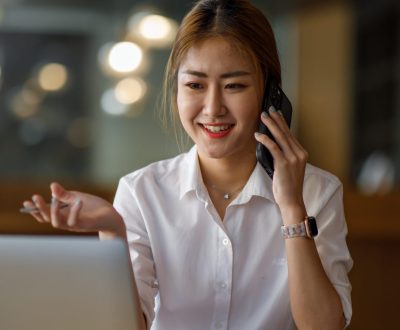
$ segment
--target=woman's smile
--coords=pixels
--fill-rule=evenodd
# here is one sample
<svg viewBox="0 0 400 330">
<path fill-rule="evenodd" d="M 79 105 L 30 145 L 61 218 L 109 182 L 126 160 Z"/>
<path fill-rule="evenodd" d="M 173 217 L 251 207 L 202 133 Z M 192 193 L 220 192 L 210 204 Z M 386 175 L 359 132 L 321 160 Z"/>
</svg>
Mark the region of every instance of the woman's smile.
<svg viewBox="0 0 400 330">
<path fill-rule="evenodd" d="M 224 124 L 212 123 L 210 124 L 200 124 L 203 128 L 205 133 L 211 138 L 222 138 L 228 135 L 232 130 L 234 126 L 233 124 Z"/>
</svg>

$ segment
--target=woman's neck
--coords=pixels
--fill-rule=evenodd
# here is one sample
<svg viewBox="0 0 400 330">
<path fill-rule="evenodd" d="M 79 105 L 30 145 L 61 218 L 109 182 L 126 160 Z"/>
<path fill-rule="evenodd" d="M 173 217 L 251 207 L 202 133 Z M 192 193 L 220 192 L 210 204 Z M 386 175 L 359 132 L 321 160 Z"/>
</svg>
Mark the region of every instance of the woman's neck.
<svg viewBox="0 0 400 330">
<path fill-rule="evenodd" d="M 254 151 L 247 154 L 241 156 L 243 157 L 233 159 L 229 157 L 220 159 L 217 159 L 203 156 L 199 154 L 199 159 L 200 167 L 204 183 L 208 189 L 213 188 L 228 193 L 236 191 L 243 188 L 255 167 L 256 163 L 256 159 Z"/>
</svg>

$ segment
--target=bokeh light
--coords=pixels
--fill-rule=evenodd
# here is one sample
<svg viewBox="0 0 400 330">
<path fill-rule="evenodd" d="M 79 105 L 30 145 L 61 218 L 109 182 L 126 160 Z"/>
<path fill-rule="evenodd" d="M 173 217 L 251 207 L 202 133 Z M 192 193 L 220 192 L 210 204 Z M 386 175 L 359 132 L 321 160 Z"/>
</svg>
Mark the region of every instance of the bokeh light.
<svg viewBox="0 0 400 330">
<path fill-rule="evenodd" d="M 170 20 L 165 17 L 158 15 L 148 15 L 142 19 L 139 25 L 139 31 L 145 38 L 150 39 L 165 39 L 171 32 L 172 26 Z"/>
<path fill-rule="evenodd" d="M 142 61 L 143 56 L 143 52 L 141 48 L 137 44 L 130 42 L 120 42 L 113 45 L 109 52 L 108 59 L 109 66 L 114 70 L 120 73 L 129 73 L 135 71 L 140 65 Z"/>
<path fill-rule="evenodd" d="M 40 91 L 33 89 L 27 85 L 22 87 L 15 90 L 10 96 L 9 106 L 14 115 L 20 119 L 24 119 L 30 117 L 34 115 L 38 112 L 40 106 L 43 98 L 43 94 Z"/>
<path fill-rule="evenodd" d="M 132 104 L 142 99 L 146 92 L 147 88 L 145 83 L 141 78 L 136 78 L 130 77 L 132 78 L 126 78 L 122 80 L 116 85 L 115 90 L 115 94 L 116 98 L 120 103 L 125 104 Z"/>
<path fill-rule="evenodd" d="M 364 162 L 357 180 L 357 185 L 360 190 L 365 194 L 370 195 L 377 193 L 384 194 L 390 192 L 394 188 L 395 182 L 395 166 L 393 162 L 388 155 L 381 151 L 374 151 Z"/>
<path fill-rule="evenodd" d="M 174 39 L 177 32 L 178 26 L 177 22 L 167 17 L 141 11 L 143 12 L 138 12 L 129 19 L 127 25 L 128 34 L 131 38 L 140 40 L 145 45 L 149 47 L 160 48 L 164 48 L 170 46 Z"/>
<path fill-rule="evenodd" d="M 62 89 L 66 86 L 68 79 L 68 72 L 67 68 L 63 65 L 58 63 L 48 63 L 40 69 L 37 77 L 39 86 L 45 91 L 49 92 L 53 92 L 58 91 Z"/>
<path fill-rule="evenodd" d="M 113 89 L 109 89 L 104 92 L 101 98 L 101 106 L 103 111 L 108 114 L 116 116 L 125 114 L 127 113 L 129 109 L 128 105 L 122 103 L 118 101 L 115 94 L 115 90 L 112 88 Z"/>
</svg>

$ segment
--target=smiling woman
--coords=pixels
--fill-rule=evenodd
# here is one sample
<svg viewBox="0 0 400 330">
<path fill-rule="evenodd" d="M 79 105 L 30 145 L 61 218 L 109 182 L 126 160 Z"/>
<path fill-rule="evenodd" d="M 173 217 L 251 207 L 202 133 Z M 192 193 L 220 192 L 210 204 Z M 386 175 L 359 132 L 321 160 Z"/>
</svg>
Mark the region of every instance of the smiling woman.
<svg viewBox="0 0 400 330">
<path fill-rule="evenodd" d="M 262 93 L 262 87 L 268 75 L 272 77 L 279 83 L 281 82 L 281 69 L 274 36 L 270 25 L 261 12 L 256 10 L 251 12 L 251 16 L 246 12 L 241 12 L 235 11 L 236 18 L 234 18 L 228 14 L 222 18 L 205 10 L 204 12 L 193 12 L 193 15 L 187 15 L 184 19 L 180 28 L 167 65 L 164 83 L 163 100 L 163 120 L 166 125 L 170 124 L 174 129 L 178 141 L 182 141 L 185 134 L 181 129 L 181 124 L 178 116 L 177 97 L 177 80 L 178 70 L 183 71 L 179 67 L 183 57 L 192 46 L 196 43 L 201 44 L 205 39 L 218 38 L 224 37 L 229 43 L 227 52 L 236 52 L 241 58 L 243 62 L 248 62 L 246 65 L 251 67 L 250 71 L 257 82 L 259 95 Z M 237 29 L 235 25 L 238 21 L 243 22 L 241 29 Z M 225 59 L 221 57 L 217 59 L 222 63 Z M 204 77 L 205 73 L 198 72 Z M 201 3 L 198 8 L 201 9 Z M 252 51 L 249 51 L 249 45 Z M 208 51 L 213 50 L 210 47 Z M 232 75 L 231 71 L 228 75 Z M 198 23 L 203 20 L 201 24 Z"/>
<path fill-rule="evenodd" d="M 271 26 L 265 16 L 247 0 L 199 0 L 185 18 L 180 27 L 167 65 L 165 91 L 170 113 L 180 124 L 195 144 L 189 152 L 148 165 L 121 178 L 113 205 L 96 196 L 77 191 L 68 191 L 55 182 L 50 186 L 53 202 L 49 206 L 41 195 L 35 194 L 31 201 L 24 201 L 25 208 L 37 207 L 31 214 L 37 221 L 70 231 L 98 232 L 101 239 L 124 239 L 129 246 L 136 282 L 147 327 L 153 329 L 341 329 L 350 322 L 352 312 L 350 295 L 351 287 L 347 274 L 353 265 L 346 243 L 347 230 L 343 208 L 341 183 L 336 177 L 307 163 L 308 154 L 290 131 L 278 108 L 262 109 L 263 87 L 271 77 L 279 84 L 281 80 L 279 59 Z M 275 171 L 272 179 L 256 159 L 256 143 L 261 143 L 272 153 Z M 260 120 L 268 128 L 275 140 L 256 131 Z"/>
</svg>

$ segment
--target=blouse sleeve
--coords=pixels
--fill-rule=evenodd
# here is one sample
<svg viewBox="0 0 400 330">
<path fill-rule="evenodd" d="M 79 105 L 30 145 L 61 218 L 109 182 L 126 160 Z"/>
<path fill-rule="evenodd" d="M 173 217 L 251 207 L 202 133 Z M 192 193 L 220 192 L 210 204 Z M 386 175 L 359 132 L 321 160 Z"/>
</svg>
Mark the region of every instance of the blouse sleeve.
<svg viewBox="0 0 400 330">
<path fill-rule="evenodd" d="M 148 328 L 150 328 L 155 314 L 154 310 L 155 304 L 155 298 L 158 292 L 155 268 L 149 237 L 145 223 L 140 210 L 140 206 L 133 189 L 129 185 L 128 179 L 125 177 L 120 180 L 116 193 L 114 201 L 114 206 L 124 220 L 127 231 L 127 236 L 131 260 L 134 274 L 141 302 L 142 308 L 146 318 Z"/>
<path fill-rule="evenodd" d="M 311 200 L 307 209 L 309 214 L 316 216 L 319 232 L 315 240 L 317 248 L 322 264 L 327 275 L 340 297 L 346 322 L 346 328 L 349 324 L 352 316 L 351 293 L 352 288 L 348 276 L 348 274 L 353 265 L 353 261 L 351 257 L 346 243 L 347 229 L 343 204 L 343 189 L 340 181 L 336 179 L 327 186 L 323 185 L 311 193 L 315 197 L 314 201 L 319 199 L 320 203 L 314 204 Z"/>
</svg>

